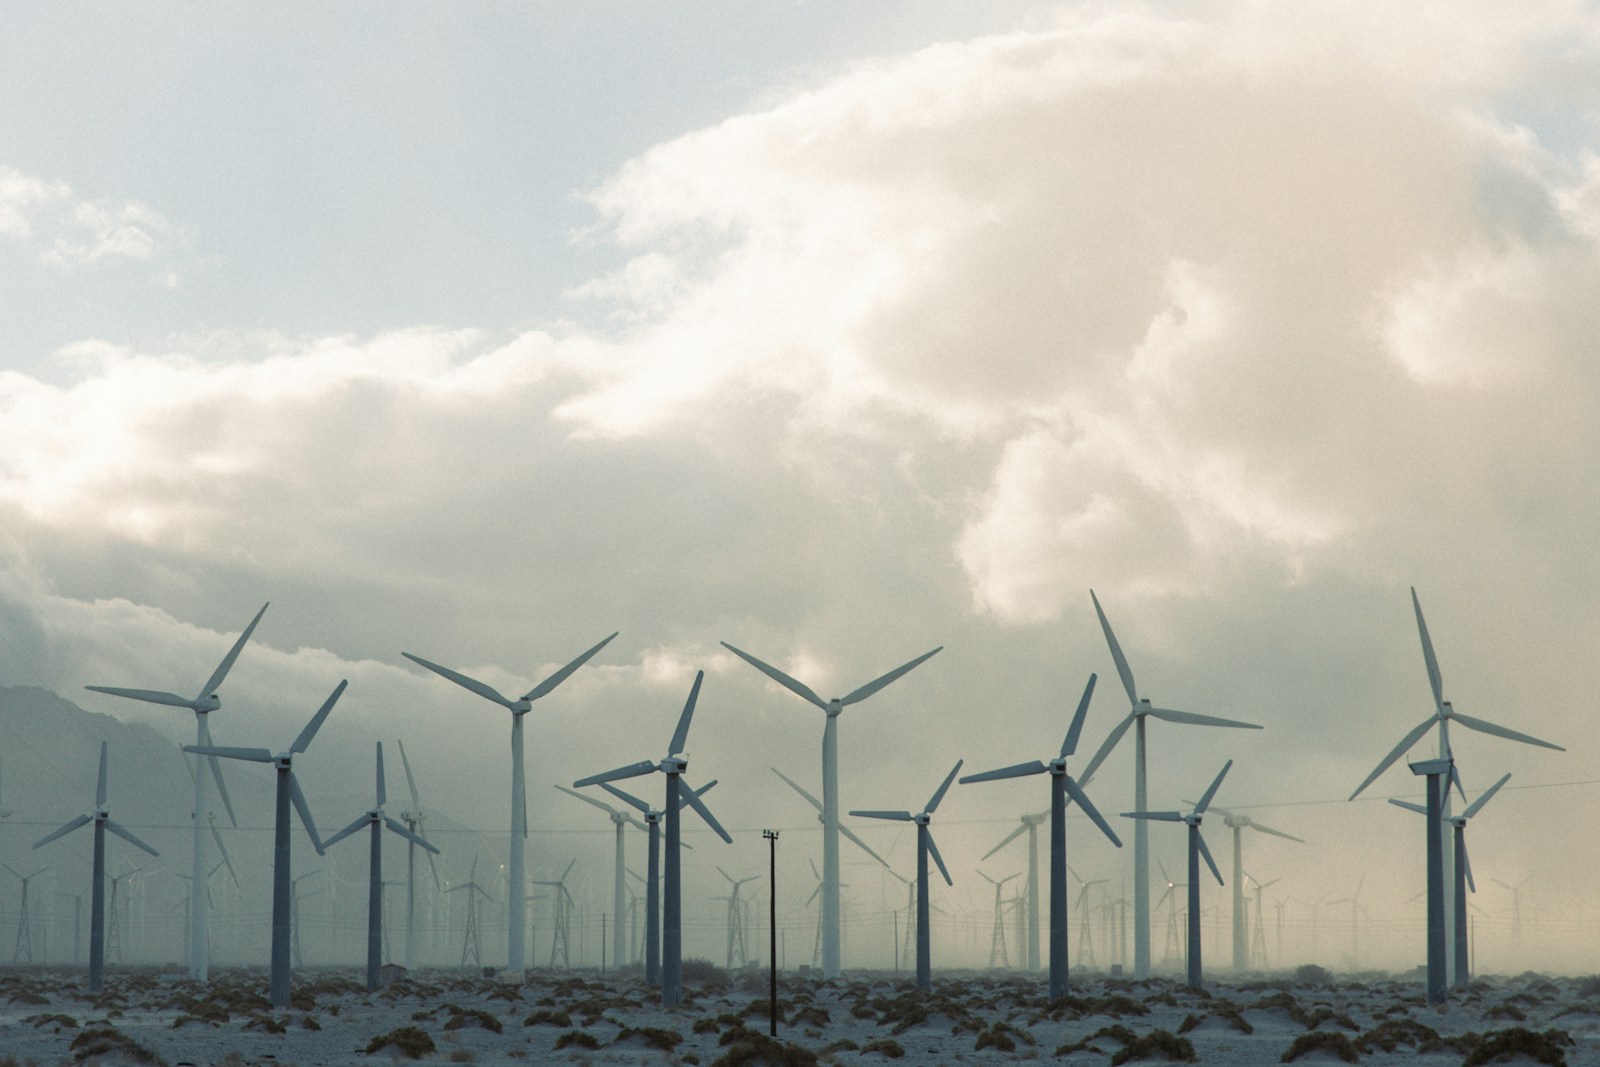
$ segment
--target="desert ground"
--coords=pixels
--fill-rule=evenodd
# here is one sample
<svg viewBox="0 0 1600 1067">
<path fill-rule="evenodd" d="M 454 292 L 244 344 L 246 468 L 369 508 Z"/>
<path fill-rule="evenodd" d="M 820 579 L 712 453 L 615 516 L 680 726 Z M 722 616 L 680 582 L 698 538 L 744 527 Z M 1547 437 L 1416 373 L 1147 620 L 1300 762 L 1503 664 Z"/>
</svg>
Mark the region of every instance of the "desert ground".
<svg viewBox="0 0 1600 1067">
<path fill-rule="evenodd" d="M 1097 975 L 1075 978 L 1071 996 L 1051 1004 L 1039 977 L 952 973 L 939 976 L 931 993 L 920 993 L 902 976 L 860 971 L 834 981 L 789 978 L 781 984 L 778 1042 L 768 1039 L 767 975 L 748 972 L 731 977 L 710 967 L 686 966 L 686 1002 L 664 1011 L 636 978 L 567 972 L 531 975 L 521 987 L 462 972 L 422 971 L 369 995 L 353 971 L 319 971 L 300 977 L 291 1011 L 270 1010 L 264 973 L 225 971 L 203 987 L 174 972 L 140 971 L 109 975 L 106 992 L 91 997 L 80 975 L 48 970 L 12 970 L 0 979 L 0 1064 L 322 1065 L 416 1060 L 423 1063 L 648 1064 L 944 1064 L 1042 1060 L 1078 1065 L 1175 1060 L 1248 1067 L 1285 1061 L 1437 1066 L 1496 1062 L 1600 1065 L 1600 978 L 1550 978 L 1535 974 L 1482 979 L 1438 1011 L 1424 1005 L 1419 980 L 1376 974 L 1330 978 L 1317 969 L 1212 983 L 1206 993 L 1190 992 L 1174 979 L 1128 980 Z"/>
</svg>

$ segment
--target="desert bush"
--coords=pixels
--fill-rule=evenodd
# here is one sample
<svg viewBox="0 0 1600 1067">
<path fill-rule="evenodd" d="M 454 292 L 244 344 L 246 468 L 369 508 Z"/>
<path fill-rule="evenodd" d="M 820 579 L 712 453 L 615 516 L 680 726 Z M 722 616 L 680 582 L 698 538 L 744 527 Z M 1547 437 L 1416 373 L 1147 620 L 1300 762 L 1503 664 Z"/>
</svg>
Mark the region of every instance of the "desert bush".
<svg viewBox="0 0 1600 1067">
<path fill-rule="evenodd" d="M 905 1054 L 904 1048 L 896 1041 L 891 1038 L 876 1038 L 871 1040 L 860 1050 L 863 1055 L 870 1053 L 877 1053 L 889 1059 L 895 1059 L 902 1058 Z"/>
<path fill-rule="evenodd" d="M 557 1050 L 572 1047 L 591 1049 L 598 1049 L 600 1045 L 599 1041 L 592 1035 L 584 1031 L 578 1030 L 570 1030 L 558 1036 L 554 1046 Z"/>
<path fill-rule="evenodd" d="M 1346 1035 L 1337 1031 L 1309 1031 L 1299 1035 L 1281 1057 L 1280 1062 L 1288 1063 L 1293 1062 L 1303 1056 L 1315 1052 L 1326 1052 L 1331 1053 L 1343 1061 L 1352 1063 L 1357 1061 L 1358 1053 L 1351 1041 Z"/>
<path fill-rule="evenodd" d="M 1295 969 L 1294 976 L 1298 986 L 1327 986 L 1333 984 L 1333 976 L 1326 968 L 1313 964 L 1303 964 Z"/>
<path fill-rule="evenodd" d="M 393 1054 L 412 1059 L 419 1059 L 424 1055 L 430 1054 L 436 1051 L 436 1047 L 430 1036 L 418 1027 L 406 1026 L 375 1037 L 369 1042 L 364 1051 L 369 1056 L 382 1050 L 391 1049 Z"/>
<path fill-rule="evenodd" d="M 241 1028 L 246 1031 L 262 1032 L 273 1034 L 282 1034 L 286 1032 L 286 1027 L 272 1016 L 264 1014 L 253 1015 Z"/>
<path fill-rule="evenodd" d="M 1462 1067 L 1474 1067 L 1499 1061 L 1504 1058 L 1527 1057 L 1551 1067 L 1567 1067 L 1563 1046 L 1573 1045 L 1572 1039 L 1563 1031 L 1551 1030 L 1541 1034 L 1521 1027 L 1491 1032 L 1481 1035 L 1466 1056 Z"/>
<path fill-rule="evenodd" d="M 1485 1019 L 1508 1019 L 1519 1022 L 1526 1021 L 1526 1014 L 1514 1004 L 1508 1002 L 1489 1007 L 1484 1013 Z"/>
<path fill-rule="evenodd" d="M 670 1052 L 683 1042 L 683 1036 L 676 1031 L 650 1027 L 623 1028 L 610 1045 L 620 1045 L 626 1043 L 642 1044 L 647 1047 Z"/>
<path fill-rule="evenodd" d="M 22 1019 L 22 1023 L 31 1025 L 37 1029 L 46 1026 L 53 1026 L 58 1034 L 63 1027 L 73 1029 L 78 1027 L 77 1021 L 71 1016 L 60 1013 L 47 1013 L 33 1015 Z"/>
<path fill-rule="evenodd" d="M 1360 1032 L 1360 1027 L 1346 1014 L 1324 1006 L 1320 1006 L 1303 1016 L 1302 1021 L 1308 1030 L 1317 1029 L 1323 1022 L 1331 1022 L 1336 1025 L 1355 1032 Z"/>
<path fill-rule="evenodd" d="M 819 1027 L 829 1025 L 830 1017 L 828 1010 L 819 1006 L 810 1005 L 794 1010 L 789 1019 L 789 1026 L 796 1026 L 804 1024 Z"/>
<path fill-rule="evenodd" d="M 681 964 L 681 977 L 684 984 L 694 983 L 706 987 L 729 988 L 730 983 L 726 972 L 707 959 L 693 958 L 683 960 Z"/>
<path fill-rule="evenodd" d="M 1356 1039 L 1354 1045 L 1358 1052 L 1365 1054 L 1377 1049 L 1387 1052 L 1394 1052 L 1399 1046 L 1410 1046 L 1420 1053 L 1440 1048 L 1440 1036 L 1436 1031 L 1422 1023 L 1409 1019 L 1393 1019 L 1385 1021 Z"/>
<path fill-rule="evenodd" d="M 1190 1041 L 1158 1028 L 1150 1034 L 1139 1037 L 1114 1054 L 1110 1060 L 1113 1067 L 1136 1060 L 1161 1059 L 1178 1062 L 1191 1063 L 1196 1061 L 1195 1049 Z"/>
<path fill-rule="evenodd" d="M 860 1051 L 860 1046 L 854 1041 L 847 1038 L 842 1038 L 828 1044 L 821 1052 L 819 1056 L 829 1056 L 842 1051 Z M 4 1063 L 0 1063 L 0 1067 L 5 1067 Z"/>
<path fill-rule="evenodd" d="M 996 1021 L 987 1029 L 978 1031 L 974 1051 L 992 1047 L 999 1051 L 1008 1052 L 1015 1051 L 1019 1042 L 1025 1045 L 1032 1046 L 1037 1044 L 1036 1039 L 1029 1032 L 1017 1028 L 1003 1021 Z"/>
<path fill-rule="evenodd" d="M 1595 997 L 1600 996 L 1600 975 L 1592 975 L 1576 979 L 1576 994 L 1582 997 Z"/>
<path fill-rule="evenodd" d="M 550 1009 L 541 1009 L 529 1014 L 523 1021 L 523 1026 L 547 1025 L 563 1027 L 571 1027 L 571 1016 L 565 1011 Z"/>
<path fill-rule="evenodd" d="M 717 1032 L 720 1028 L 719 1022 L 712 1019 L 702 1018 L 694 1021 L 692 1025 L 692 1032 L 697 1035 Z"/>
<path fill-rule="evenodd" d="M 455 1008 L 450 1018 L 443 1025 L 443 1030 L 457 1030 L 469 1027 L 484 1029 L 497 1034 L 503 1032 L 503 1025 L 499 1019 L 484 1010 Z"/>
<path fill-rule="evenodd" d="M 451 1051 L 448 1058 L 451 1063 L 464 1063 L 469 1064 L 475 1062 L 476 1056 L 471 1050 L 460 1048 L 456 1048 Z"/>
<path fill-rule="evenodd" d="M 712 1067 L 745 1067 L 749 1065 L 769 1065 L 773 1067 L 814 1067 L 818 1063 L 816 1054 L 798 1045 L 780 1042 L 764 1034 L 747 1032 L 720 1057 L 712 1063 Z"/>
<path fill-rule="evenodd" d="M 76 1036 L 69 1046 L 75 1062 L 81 1063 L 99 1056 L 113 1057 L 122 1061 L 155 1067 L 164 1067 L 164 1061 L 152 1051 L 113 1028 L 90 1028 L 84 1030 Z"/>
</svg>

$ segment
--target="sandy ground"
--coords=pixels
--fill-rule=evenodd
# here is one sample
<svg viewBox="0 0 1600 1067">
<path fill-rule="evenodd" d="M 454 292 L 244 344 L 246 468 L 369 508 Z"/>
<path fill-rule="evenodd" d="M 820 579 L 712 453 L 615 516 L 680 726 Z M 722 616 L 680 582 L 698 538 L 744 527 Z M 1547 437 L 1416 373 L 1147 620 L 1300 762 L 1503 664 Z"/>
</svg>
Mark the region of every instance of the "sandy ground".
<svg viewBox="0 0 1600 1067">
<path fill-rule="evenodd" d="M 1072 997 L 1051 1005 L 1038 978 L 947 974 L 925 995 L 893 976 L 865 973 L 830 983 L 790 980 L 782 990 L 784 1060 L 760 1055 L 768 1025 L 765 974 L 691 985 L 684 1006 L 661 1010 L 637 981 L 572 974 L 534 976 L 521 988 L 447 972 L 422 972 L 374 995 L 361 990 L 354 972 L 316 972 L 298 981 L 294 1010 L 273 1013 L 264 1001 L 265 975 L 226 972 L 202 988 L 173 973 L 114 974 L 98 999 L 86 994 L 81 976 L 45 971 L 13 971 L 0 980 L 0 1066 L 13 1063 L 344 1064 L 409 1060 L 394 1044 L 368 1053 L 374 1039 L 408 1027 L 425 1036 L 424 1063 L 687 1064 L 745 1063 L 942 1064 L 1035 1060 L 1106 1065 L 1132 1044 L 1134 1060 L 1165 1061 L 1161 1049 L 1139 1050 L 1157 1030 L 1182 1036 L 1200 1064 L 1275 1065 L 1306 1033 L 1337 1046 L 1312 1051 L 1297 1062 L 1339 1062 L 1339 1051 L 1355 1052 L 1361 1064 L 1462 1065 L 1496 1033 L 1523 1029 L 1548 1038 L 1526 1046 L 1551 1062 L 1600 1066 L 1600 980 L 1532 976 L 1483 980 L 1441 1012 L 1423 1006 L 1419 982 L 1374 975 L 1323 986 L 1297 983 L 1293 975 L 1212 984 L 1208 995 L 1190 993 L 1171 980 L 1075 979 Z M 1541 1062 L 1527 1056 L 1494 1062 Z"/>
</svg>

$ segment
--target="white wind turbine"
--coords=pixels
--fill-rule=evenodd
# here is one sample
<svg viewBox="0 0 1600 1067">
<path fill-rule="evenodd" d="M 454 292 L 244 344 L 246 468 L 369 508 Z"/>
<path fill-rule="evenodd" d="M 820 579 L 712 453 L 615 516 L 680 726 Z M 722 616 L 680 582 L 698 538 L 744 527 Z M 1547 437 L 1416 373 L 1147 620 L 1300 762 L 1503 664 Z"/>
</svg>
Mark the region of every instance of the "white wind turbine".
<svg viewBox="0 0 1600 1067">
<path fill-rule="evenodd" d="M 161 705 L 190 708 L 196 716 L 196 745 L 205 746 L 212 744 L 207 719 L 209 713 L 220 710 L 221 702 L 218 690 L 269 605 L 264 605 L 244 630 L 196 697 L 192 699 L 162 691 L 86 685 L 88 690 Z M 189 916 L 190 979 L 203 982 L 208 979 L 207 902 L 203 894 L 196 894 Z M 191 879 L 194 885 L 202 885 L 207 876 L 206 833 L 207 818 L 205 774 L 196 773 L 193 819 L 193 858 Z M 237 825 L 218 762 L 212 758 L 209 763 L 222 802 L 232 824 Z"/>
<path fill-rule="evenodd" d="M 36 849 L 87 824 L 93 823 L 90 955 L 89 992 L 97 993 L 103 991 L 105 960 L 106 898 L 105 832 L 109 831 L 153 856 L 159 853 L 123 827 L 110 819 L 107 795 L 107 771 L 108 755 L 107 742 L 101 741 L 95 807 L 92 813 L 80 816 L 35 842 L 32 848 Z"/>
<path fill-rule="evenodd" d="M 382 952 L 382 832 L 385 828 L 434 854 L 440 850 L 384 812 L 386 793 L 382 743 L 376 741 L 375 804 L 358 818 L 328 839 L 323 846 L 324 850 L 365 827 L 370 829 L 367 966 L 366 989 L 373 992 L 381 986 Z"/>
<path fill-rule="evenodd" d="M 613 922 L 621 923 L 626 902 L 625 828 L 630 825 L 649 833 L 651 828 L 641 823 L 630 814 L 594 798 L 565 787 L 557 785 L 558 790 L 607 812 L 614 826 L 615 874 L 613 892 Z M 620 935 L 620 926 L 618 926 L 619 936 L 613 939 L 612 967 L 619 972 L 626 962 L 626 947 Z"/>
<path fill-rule="evenodd" d="M 1131 703 L 1130 714 L 1114 728 L 1080 777 L 1079 785 L 1087 785 L 1098 767 L 1125 734 L 1130 725 L 1135 726 L 1135 813 L 1147 812 L 1146 743 L 1146 717 L 1182 724 L 1251 729 L 1261 729 L 1261 725 L 1212 716 L 1153 707 L 1149 699 L 1140 697 L 1130 668 L 1096 596 L 1091 589 L 1091 597 L 1118 672 Z M 1134 832 L 1135 977 L 1148 977 L 1150 970 L 1150 886 L 1148 828 L 1141 813 Z"/>
<path fill-rule="evenodd" d="M 1435 709 L 1434 713 L 1411 730 L 1352 793 L 1349 799 L 1354 800 L 1387 769 L 1403 756 L 1434 726 L 1438 727 L 1439 759 L 1453 762 L 1449 736 L 1449 723 L 1454 722 L 1474 731 L 1557 751 L 1566 751 L 1562 746 L 1456 711 L 1451 702 L 1443 699 L 1442 676 L 1416 591 L 1413 586 L 1411 595 Z M 1451 882 L 1453 857 L 1447 849 L 1443 855 L 1445 883 Z M 1442 816 L 1448 821 L 1451 816 L 1451 798 L 1447 787 L 1442 800 Z M 1447 929 L 1453 917 L 1453 897 L 1445 894 L 1445 920 Z M 1454 946 L 1447 941 L 1447 965 Z M 1451 772 L 1459 790 L 1460 779 Z"/>
<path fill-rule="evenodd" d="M 526 899 L 525 844 L 527 821 L 524 764 L 523 717 L 531 710 L 532 702 L 551 692 L 617 636 L 614 632 L 514 701 L 487 684 L 407 652 L 405 657 L 468 690 L 509 710 L 512 715 L 511 753 L 512 757 L 512 791 L 508 881 L 513 887 L 508 893 L 508 980 L 520 984 L 525 972 Z"/>
<path fill-rule="evenodd" d="M 420 841 L 427 841 L 425 826 L 427 814 L 422 805 L 413 774 L 402 741 L 396 740 L 399 750 L 411 800 L 411 807 L 401 813 L 400 819 Z M 408 971 L 414 967 L 415 953 L 415 859 L 418 845 L 408 842 L 407 871 L 405 965 Z M 434 858 L 435 853 L 425 851 L 435 887 L 436 893 L 442 889 Z"/>
<path fill-rule="evenodd" d="M 824 701 L 810 688 L 787 674 L 726 642 L 721 642 L 725 647 L 778 683 L 824 711 L 826 717 L 822 750 L 823 806 L 823 883 L 822 906 L 823 940 L 823 974 L 825 978 L 837 977 L 840 965 L 840 885 L 837 720 L 845 707 L 865 699 L 887 686 L 942 650 L 941 645 L 845 695 Z"/>
<path fill-rule="evenodd" d="M 290 1005 L 292 964 L 292 884 L 289 811 L 292 804 L 319 855 L 324 849 L 305 798 L 292 769 L 295 756 L 308 750 L 310 743 L 347 687 L 347 681 L 342 679 L 286 751 L 274 754 L 269 749 L 225 746 L 185 746 L 185 751 L 209 758 L 214 762 L 217 757 L 272 764 L 276 779 L 274 832 L 274 856 L 270 979 L 270 999 L 273 1007 L 286 1008 Z M 203 885 L 209 893 L 206 877 L 191 882 L 194 907 L 208 894 L 195 891 Z"/>
</svg>

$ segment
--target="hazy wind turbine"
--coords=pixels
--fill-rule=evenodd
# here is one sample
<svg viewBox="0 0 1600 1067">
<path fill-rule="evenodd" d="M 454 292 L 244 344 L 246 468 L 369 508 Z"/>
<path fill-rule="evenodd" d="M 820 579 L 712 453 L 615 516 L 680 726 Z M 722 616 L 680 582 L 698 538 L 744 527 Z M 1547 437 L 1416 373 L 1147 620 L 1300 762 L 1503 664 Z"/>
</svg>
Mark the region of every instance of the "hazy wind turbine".
<svg viewBox="0 0 1600 1067">
<path fill-rule="evenodd" d="M 1121 848 L 1121 842 L 1076 781 L 1067 773 L 1066 760 L 1075 752 L 1095 686 L 1096 676 L 1091 674 L 1058 754 L 1047 763 L 1036 760 L 961 778 L 962 784 L 1047 773 L 1051 776 L 1051 787 L 1049 967 L 1049 995 L 1053 999 L 1066 995 L 1068 987 L 1068 936 L 1065 825 L 1065 800 L 1070 796 L 1114 844 Z"/>
<path fill-rule="evenodd" d="M 553 969 L 559 950 L 563 969 L 570 967 L 570 946 L 567 908 L 577 904 L 564 883 L 576 862 L 574 857 L 559 878 L 552 880 L 532 880 L 530 884 L 554 887 L 554 915 L 550 961 L 550 965 Z"/>
<path fill-rule="evenodd" d="M 323 850 L 309 807 L 292 769 L 295 754 L 304 753 L 348 685 L 346 680 L 341 680 L 287 750 L 275 754 L 266 749 L 223 746 L 184 746 L 186 751 L 215 759 L 219 757 L 273 765 L 276 777 L 270 983 L 270 999 L 273 1007 L 286 1008 L 290 1005 L 292 917 L 290 826 L 289 810 L 292 803 L 319 856 Z M 194 902 L 191 912 L 206 895 L 191 891 Z M 203 876 L 190 882 L 196 887 L 208 884 Z"/>
<path fill-rule="evenodd" d="M 396 740 L 399 750 L 411 800 L 411 807 L 400 814 L 401 821 L 420 840 L 426 842 L 425 822 L 427 814 L 422 805 L 416 784 L 402 741 Z M 415 950 L 415 858 L 418 845 L 408 842 L 407 871 L 405 965 L 408 971 L 414 966 Z M 434 858 L 435 853 L 425 850 L 436 891 L 442 889 Z"/>
<path fill-rule="evenodd" d="M 385 828 L 434 854 L 440 852 L 436 847 L 385 813 L 386 793 L 382 743 L 376 741 L 375 802 L 373 807 L 327 840 L 323 846 L 324 850 L 365 827 L 370 828 L 367 966 L 366 987 L 369 992 L 381 986 L 382 952 L 382 832 Z"/>
<path fill-rule="evenodd" d="M 1511 775 L 1507 773 L 1459 814 L 1445 819 L 1453 828 L 1454 881 L 1453 892 L 1455 907 L 1453 936 L 1455 949 L 1454 970 L 1454 986 L 1463 990 L 1470 982 L 1467 903 L 1466 892 L 1476 892 L 1464 837 L 1466 823 L 1481 810 L 1509 779 Z M 1398 799 L 1391 799 L 1390 803 L 1424 815 L 1428 814 L 1427 807 Z"/>
<path fill-rule="evenodd" d="M 698 793 L 680 780 L 688 761 L 683 756 L 695 706 L 705 673 L 698 671 L 664 758 L 657 762 L 643 761 L 575 781 L 574 788 L 620 780 L 659 771 L 666 776 L 665 820 L 666 825 L 665 891 L 662 946 L 663 950 L 661 985 L 662 1004 L 669 1007 L 678 1004 L 681 998 L 681 887 L 680 802 L 688 803 L 726 843 L 731 843 L 731 838 L 701 800 Z"/>
<path fill-rule="evenodd" d="M 565 787 L 557 785 L 558 790 L 607 812 L 614 826 L 615 875 L 613 893 L 613 919 L 620 923 L 626 903 L 625 829 L 629 824 L 649 833 L 649 829 L 630 814 L 594 798 Z M 613 940 L 612 965 L 614 970 L 620 970 L 624 965 L 626 957 L 624 944 L 620 936 Z"/>
<path fill-rule="evenodd" d="M 123 827 L 110 819 L 107 795 L 108 746 L 106 742 L 101 741 L 95 807 L 92 813 L 80 816 L 35 842 L 32 848 L 36 849 L 87 824 L 93 823 L 92 871 L 89 992 L 101 992 L 104 984 L 106 915 L 105 886 L 106 882 L 105 833 L 109 831 L 153 856 L 159 853 Z"/>
<path fill-rule="evenodd" d="M 1022 815 L 1019 820 L 1019 825 L 980 858 L 980 862 L 986 861 L 1024 833 L 1028 833 L 1028 860 L 1026 884 L 1026 916 L 1027 928 L 1026 965 L 1028 970 L 1037 971 L 1040 966 L 1040 944 L 1038 856 L 1037 828 L 1050 819 L 1050 808 L 1042 812 Z"/>
<path fill-rule="evenodd" d="M 269 605 L 265 604 L 246 627 L 197 695 L 193 699 L 162 691 L 86 685 L 87 690 L 153 703 L 191 709 L 196 717 L 196 746 L 206 746 L 212 744 L 206 716 L 222 707 L 218 690 Z M 208 976 L 207 924 L 206 919 L 207 901 L 197 893 L 189 914 L 190 979 L 205 982 Z M 206 797 L 205 774 L 197 773 L 195 777 L 192 880 L 193 884 L 201 885 L 207 876 L 206 833 Z M 220 796 L 231 823 L 237 825 L 218 762 L 212 758 L 209 763 Z"/>
<path fill-rule="evenodd" d="M 744 884 L 758 880 L 761 876 L 750 876 L 736 880 L 718 865 L 717 870 L 731 886 L 728 899 L 727 938 L 726 968 L 731 971 L 733 967 L 733 949 L 736 931 L 740 947 L 742 961 L 747 958 L 744 941 L 741 906 L 741 889 Z"/>
<path fill-rule="evenodd" d="M 928 862 L 930 853 L 948 885 L 953 885 L 953 881 L 932 837 L 930 827 L 932 817 L 963 764 L 960 759 L 921 812 L 914 814 L 907 811 L 858 810 L 850 812 L 851 816 L 911 822 L 917 826 L 918 853 L 917 858 L 917 956 L 916 985 L 925 990 L 931 988 L 931 940 L 929 923 Z"/>
<path fill-rule="evenodd" d="M 1203 857 L 1220 885 L 1225 884 L 1218 868 L 1200 832 L 1202 818 L 1232 765 L 1230 758 L 1190 813 L 1186 814 L 1175 811 L 1143 812 L 1122 813 L 1126 817 L 1142 820 L 1153 820 L 1185 823 L 1188 828 L 1188 942 L 1187 981 L 1190 988 L 1198 990 L 1202 987 L 1199 859 Z"/>
<path fill-rule="evenodd" d="M 1236 972 L 1244 972 L 1248 967 L 1247 936 L 1244 917 L 1244 876 L 1242 866 L 1242 830 L 1248 828 L 1266 834 L 1305 844 L 1302 839 L 1259 823 L 1247 815 L 1242 815 L 1215 805 L 1210 810 L 1224 819 L 1224 824 L 1232 830 L 1233 854 L 1232 874 L 1233 878 L 1233 967 Z"/>
<path fill-rule="evenodd" d="M 865 699 L 892 683 L 940 651 L 941 645 L 841 697 L 823 700 L 810 688 L 787 674 L 726 642 L 724 646 L 773 680 L 824 711 L 826 718 L 822 746 L 823 812 L 823 882 L 822 905 L 823 942 L 823 974 L 825 978 L 837 977 L 840 966 L 840 885 L 837 720 L 845 707 Z"/>
<path fill-rule="evenodd" d="M 526 885 L 524 847 L 527 834 L 527 821 L 524 767 L 523 718 L 531 710 L 532 702 L 543 697 L 556 688 L 618 635 L 614 632 L 548 677 L 516 700 L 509 699 L 487 684 L 407 652 L 402 653 L 405 657 L 474 693 L 508 709 L 512 715 L 511 753 L 512 759 L 512 793 L 508 880 L 514 888 L 508 892 L 508 979 L 519 984 L 523 980 L 525 968 Z"/>
<path fill-rule="evenodd" d="M 1110 733 L 1081 776 L 1079 784 L 1086 784 L 1132 724 L 1135 728 L 1135 813 L 1147 812 L 1146 743 L 1146 718 L 1150 717 L 1176 723 L 1235 728 L 1262 729 L 1260 725 L 1205 715 L 1153 707 L 1149 699 L 1140 697 L 1131 670 L 1097 598 L 1091 589 L 1091 598 L 1120 677 L 1131 703 L 1130 713 Z M 1148 977 L 1150 969 L 1150 889 L 1148 828 L 1142 818 L 1135 824 L 1134 847 L 1135 976 Z"/>
<path fill-rule="evenodd" d="M 1455 722 L 1471 730 L 1527 744 L 1565 752 L 1562 746 L 1477 718 L 1459 713 L 1443 696 L 1442 676 L 1416 591 L 1412 586 L 1411 595 L 1431 691 L 1435 706 L 1435 712 L 1412 729 L 1360 784 L 1348 799 L 1353 800 L 1386 770 L 1404 755 L 1434 726 L 1438 726 L 1439 759 L 1453 761 L 1449 737 L 1449 723 Z M 1442 817 L 1447 820 L 1451 817 L 1451 800 L 1447 788 L 1442 803 Z M 1451 881 L 1452 856 L 1446 851 L 1443 857 L 1445 881 Z M 1448 925 L 1453 913 L 1453 901 L 1447 893 L 1445 900 L 1446 921 Z M 1459 777 L 1451 774 L 1459 789 Z M 1447 956 L 1451 954 L 1447 945 Z"/>
</svg>

